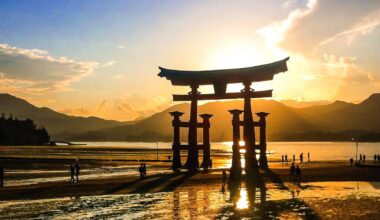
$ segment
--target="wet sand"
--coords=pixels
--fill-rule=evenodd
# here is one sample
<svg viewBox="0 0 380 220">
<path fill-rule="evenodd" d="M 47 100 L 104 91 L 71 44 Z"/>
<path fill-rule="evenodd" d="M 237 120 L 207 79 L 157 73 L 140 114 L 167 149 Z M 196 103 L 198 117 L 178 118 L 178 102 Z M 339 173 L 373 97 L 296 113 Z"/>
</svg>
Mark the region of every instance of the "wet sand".
<svg viewBox="0 0 380 220">
<path fill-rule="evenodd" d="M 52 198 L 118 194 L 145 193 L 168 192 L 185 187 L 196 185 L 204 185 L 222 182 L 222 168 L 214 169 L 210 172 L 204 173 L 190 174 L 184 171 L 175 173 L 168 170 L 170 163 L 165 162 L 148 162 L 148 179 L 141 180 L 135 175 L 97 177 L 93 179 L 87 179 L 81 180 L 77 183 L 70 183 L 68 173 L 62 172 L 58 175 L 67 176 L 67 180 L 53 182 L 23 185 L 19 186 L 7 186 L 5 181 L 5 187 L 0 188 L 0 200 L 14 200 L 33 199 Z M 313 162 L 300 164 L 302 171 L 302 182 L 343 181 L 365 181 L 380 182 L 380 168 L 356 167 L 350 167 L 348 163 L 342 162 L 325 162 Z M 270 163 L 270 169 L 260 171 L 260 176 L 265 183 L 285 183 L 290 182 L 289 169 L 290 164 Z M 135 165 L 137 170 L 138 163 L 124 162 L 100 162 L 100 164 L 93 161 L 86 163 L 82 161 L 81 164 L 82 169 L 98 165 L 118 166 L 128 164 L 132 166 Z M 21 169 L 25 166 L 31 167 L 31 160 L 25 161 L 19 160 L 16 164 L 9 160 L 2 160 L 2 164 L 11 163 Z M 58 173 L 42 173 L 37 174 L 45 178 L 55 177 Z M 167 170 L 165 172 L 154 174 L 149 174 L 150 168 Z M 56 166 L 61 168 L 65 161 L 53 161 L 50 166 Z M 14 174 L 5 176 L 16 179 L 21 177 Z M 35 162 L 35 166 L 41 167 L 42 165 Z M 45 163 L 46 168 L 50 168 Z"/>
<path fill-rule="evenodd" d="M 240 181 L 227 181 L 223 183 L 222 170 L 231 167 L 231 153 L 223 151 L 212 151 L 213 167 L 212 172 L 191 174 L 184 171 L 175 173 L 170 170 L 171 163 L 168 157 L 171 153 L 170 149 L 145 149 L 113 147 L 90 147 L 78 146 L 74 148 L 57 146 L 53 148 L 48 146 L 22 147 L 0 147 L 0 164 L 6 168 L 5 187 L 0 188 L 0 219 L 106 219 L 110 218 L 121 219 L 236 219 L 244 218 L 251 219 L 377 219 L 380 214 L 380 162 L 375 167 L 350 167 L 348 161 L 317 161 L 298 163 L 302 170 L 302 183 L 293 183 L 289 177 L 289 167 L 292 163 L 280 163 L 281 153 L 268 154 L 270 169 L 260 171 L 260 175 L 255 179 L 248 180 L 244 178 Z M 68 171 L 68 166 L 80 157 L 81 174 L 79 183 L 71 183 Z M 143 180 L 138 179 L 138 167 L 141 162 L 146 162 L 148 178 Z M 366 165 L 375 165 L 371 160 Z M 182 163 L 187 159 L 183 156 Z"/>
</svg>

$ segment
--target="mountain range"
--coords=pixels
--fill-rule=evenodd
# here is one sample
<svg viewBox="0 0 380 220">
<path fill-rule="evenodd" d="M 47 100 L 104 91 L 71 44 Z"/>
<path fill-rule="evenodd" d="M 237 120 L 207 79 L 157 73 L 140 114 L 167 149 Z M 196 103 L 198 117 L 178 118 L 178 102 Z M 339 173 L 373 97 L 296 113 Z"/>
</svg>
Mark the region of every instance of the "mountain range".
<svg viewBox="0 0 380 220">
<path fill-rule="evenodd" d="M 270 113 L 267 119 L 267 126 L 268 140 L 273 141 L 299 140 L 306 141 L 331 140 L 349 140 L 353 137 L 369 135 L 373 140 L 373 136 L 380 137 L 380 94 L 373 94 L 360 103 L 356 104 L 339 101 L 327 104 L 323 104 L 304 107 L 293 107 L 274 100 L 252 100 L 253 113 L 262 111 Z M 177 104 L 161 112 L 156 113 L 149 117 L 131 122 L 122 122 L 94 117 L 82 117 L 70 116 L 60 113 L 48 108 L 39 108 L 19 98 L 6 94 L 0 94 L 0 111 L 21 119 L 30 118 L 35 121 L 38 125 L 45 126 L 53 140 L 83 141 L 171 141 L 172 132 L 170 111 L 180 111 L 186 113 L 180 118 L 184 121 L 188 120 L 190 105 L 186 104 Z M 206 113 L 212 114 L 210 132 L 212 141 L 230 141 L 232 137 L 231 115 L 227 110 L 236 109 L 244 109 L 242 100 L 209 102 L 198 107 L 199 114 Z M 182 128 L 181 133 L 182 140 L 186 140 L 187 130 Z"/>
</svg>

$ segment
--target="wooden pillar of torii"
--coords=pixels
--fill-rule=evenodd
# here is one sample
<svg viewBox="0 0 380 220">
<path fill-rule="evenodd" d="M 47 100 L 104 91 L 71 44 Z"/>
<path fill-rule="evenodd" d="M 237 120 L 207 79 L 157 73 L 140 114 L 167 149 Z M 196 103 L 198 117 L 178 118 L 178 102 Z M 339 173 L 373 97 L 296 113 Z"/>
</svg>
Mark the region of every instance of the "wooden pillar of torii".
<svg viewBox="0 0 380 220">
<path fill-rule="evenodd" d="M 233 133 L 232 132 L 233 139 L 233 149 L 232 164 L 230 170 L 231 174 L 230 177 L 234 179 L 239 178 L 242 172 L 240 149 L 245 149 L 245 161 L 249 160 L 254 161 L 250 164 L 246 164 L 246 173 L 251 174 L 254 172 L 251 170 L 258 166 L 255 152 L 249 152 L 249 150 L 254 151 L 258 149 L 260 152 L 259 163 L 261 168 L 268 168 L 268 163 L 266 153 L 267 144 L 266 141 L 266 116 L 270 113 L 262 112 L 256 113 L 257 116 L 259 116 L 259 121 L 251 121 L 252 126 L 260 128 L 259 144 L 257 145 L 255 140 L 249 140 L 249 137 L 245 137 L 245 132 L 243 138 L 245 143 L 247 143 L 246 140 L 253 141 L 250 146 L 246 144 L 243 146 L 239 145 L 241 139 L 240 134 L 240 127 L 243 126 L 243 128 L 247 124 L 245 120 L 249 120 L 252 115 L 245 117 L 243 121 L 240 120 L 240 115 L 244 112 L 246 115 L 246 111 L 235 109 L 228 111 L 232 114 L 232 121 Z M 255 158 L 248 158 L 252 154 Z M 249 147 L 253 145 L 255 147 Z M 257 164 L 251 164 L 255 162 Z"/>
<path fill-rule="evenodd" d="M 191 90 L 188 95 L 173 95 L 173 101 L 191 101 L 190 114 L 190 118 L 189 122 L 178 122 L 188 128 L 188 145 L 183 145 L 179 144 L 179 140 L 174 139 L 173 146 L 173 167 L 180 167 L 180 157 L 174 155 L 180 152 L 174 149 L 188 150 L 188 156 L 184 167 L 190 170 L 198 170 L 199 166 L 198 155 L 198 150 L 203 148 L 205 157 L 209 157 L 210 152 L 205 150 L 211 147 L 197 144 L 197 127 L 203 127 L 204 141 L 209 142 L 209 117 L 204 118 L 204 122 L 200 125 L 197 121 L 197 102 L 200 100 L 240 99 L 244 99 L 244 107 L 243 134 L 246 151 L 245 156 L 246 164 L 245 168 L 248 175 L 258 170 L 258 162 L 256 158 L 255 150 L 257 146 L 255 142 L 255 122 L 253 121 L 251 101 L 252 98 L 272 97 L 272 90 L 260 91 L 253 91 L 250 85 L 254 82 L 259 82 L 273 80 L 274 75 L 278 73 L 287 71 L 287 67 L 286 63 L 289 59 L 289 57 L 282 60 L 267 64 L 245 68 L 217 70 L 193 71 L 176 70 L 159 67 L 160 71 L 158 76 L 166 78 L 171 81 L 172 85 L 179 86 L 190 86 Z M 229 93 L 226 92 L 227 84 L 232 83 L 241 83 L 245 86 L 241 92 Z M 215 94 L 201 94 L 197 88 L 202 85 L 213 85 Z M 259 164 L 267 164 L 266 159 L 264 159 L 265 151 L 263 149 L 262 158 Z M 266 146 L 266 141 L 263 140 L 260 146 Z M 265 121 L 265 116 L 259 116 L 261 120 Z M 260 139 L 265 136 L 260 131 Z M 175 113 L 173 121 L 173 127 L 176 119 Z M 174 135 L 176 138 L 176 128 L 174 128 Z M 180 147 L 175 148 L 177 145 Z M 206 118 L 208 122 L 205 122 Z"/>
<path fill-rule="evenodd" d="M 203 159 L 201 167 L 206 170 L 211 167 L 210 148 L 210 135 L 209 131 L 210 127 L 210 118 L 213 116 L 209 114 L 201 114 L 200 117 L 204 120 L 200 123 L 196 122 L 190 120 L 189 122 L 183 122 L 180 118 L 184 113 L 176 111 L 168 113 L 173 117 L 172 123 L 173 129 L 173 143 L 172 148 L 173 152 L 172 169 L 177 170 L 182 167 L 180 150 L 187 150 L 188 152 L 187 160 L 184 168 L 191 170 L 195 169 L 196 171 L 199 167 L 198 154 L 198 150 L 203 150 Z M 182 127 L 190 129 L 194 125 L 195 129 L 202 128 L 203 132 L 203 143 L 201 144 L 196 143 L 195 147 L 189 144 L 194 144 L 194 142 L 188 141 L 188 145 L 181 144 L 180 137 L 180 128 Z M 197 141 L 196 139 L 192 141 Z"/>
</svg>

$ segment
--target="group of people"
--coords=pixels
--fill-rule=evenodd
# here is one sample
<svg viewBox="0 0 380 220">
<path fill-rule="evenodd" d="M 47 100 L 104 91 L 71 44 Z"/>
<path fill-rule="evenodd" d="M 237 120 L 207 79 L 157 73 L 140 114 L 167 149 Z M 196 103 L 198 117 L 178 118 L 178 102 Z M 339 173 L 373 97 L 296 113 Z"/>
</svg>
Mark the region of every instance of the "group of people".
<svg viewBox="0 0 380 220">
<path fill-rule="evenodd" d="M 284 163 L 284 162 L 287 163 L 288 161 L 288 156 L 286 153 L 285 155 L 281 155 L 281 159 L 282 157 L 281 162 Z M 299 159 L 300 163 L 303 163 L 304 159 L 303 152 L 301 152 L 300 156 L 299 154 Z M 294 153 L 293 155 L 292 160 L 293 164 L 296 160 L 296 157 Z M 307 155 L 308 159 L 308 162 L 310 162 L 310 154 L 308 151 Z"/>
<path fill-rule="evenodd" d="M 359 154 L 359 163 L 365 163 L 366 161 L 366 155 L 364 154 Z M 373 162 L 376 163 L 376 162 L 380 162 L 380 154 L 374 154 L 373 158 Z"/>
<path fill-rule="evenodd" d="M 366 155 L 364 154 L 362 155 L 361 153 L 359 156 L 359 163 L 365 163 L 366 161 Z"/>
<path fill-rule="evenodd" d="M 294 162 L 293 162 L 290 168 L 291 179 L 292 181 L 296 181 L 300 182 L 301 180 L 301 170 L 298 164 L 296 167 Z"/>
<path fill-rule="evenodd" d="M 140 178 L 141 179 L 145 179 L 147 176 L 146 169 L 146 165 L 145 163 L 141 163 L 139 168 Z"/>
<path fill-rule="evenodd" d="M 361 163 L 366 163 L 366 155 L 364 154 L 359 154 L 359 159 L 358 163 L 360 164 Z M 373 162 L 376 163 L 380 162 L 380 154 L 374 154 L 373 158 Z M 349 158 L 351 159 L 349 160 L 351 165 L 352 167 L 353 165 L 354 160 L 353 158 Z"/>
<path fill-rule="evenodd" d="M 70 165 L 70 169 L 69 170 L 71 178 L 70 181 L 74 183 L 75 182 L 79 182 L 79 178 L 80 170 L 79 162 L 78 159 L 75 163 Z M 75 176 L 76 178 L 73 177 Z"/>
</svg>

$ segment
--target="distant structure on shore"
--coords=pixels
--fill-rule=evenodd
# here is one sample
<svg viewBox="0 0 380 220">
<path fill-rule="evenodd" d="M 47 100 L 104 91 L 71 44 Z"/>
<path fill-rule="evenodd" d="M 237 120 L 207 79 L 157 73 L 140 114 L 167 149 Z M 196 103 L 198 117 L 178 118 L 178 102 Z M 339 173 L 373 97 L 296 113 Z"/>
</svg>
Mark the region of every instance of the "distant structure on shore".
<svg viewBox="0 0 380 220">
<path fill-rule="evenodd" d="M 0 145 L 43 145 L 49 143 L 50 137 L 48 133 L 44 127 L 39 128 L 34 124 L 33 120 L 29 119 L 23 120 L 13 119 L 11 114 L 7 119 L 3 113 L 0 119 Z"/>
<path fill-rule="evenodd" d="M 272 96 L 272 90 L 260 91 L 254 91 L 251 87 L 252 83 L 273 80 L 274 75 L 278 73 L 287 71 L 287 67 L 286 63 L 290 57 L 272 63 L 246 68 L 217 70 L 197 71 L 191 71 L 175 70 L 158 67 L 161 71 L 157 76 L 164 77 L 171 81 L 172 85 L 177 86 L 190 86 L 191 90 L 187 95 L 173 95 L 173 101 L 191 101 L 190 118 L 189 122 L 181 122 L 179 117 L 184 114 L 181 112 L 170 112 L 173 117 L 174 138 L 173 145 L 173 170 L 182 167 L 181 161 L 180 150 L 188 150 L 188 154 L 187 161 L 184 167 L 189 170 L 198 170 L 199 166 L 198 155 L 198 150 L 203 149 L 203 160 L 202 167 L 208 167 L 211 160 L 209 152 L 210 152 L 209 132 L 211 114 L 206 114 L 200 115 L 203 119 L 203 123 L 198 123 L 197 118 L 197 104 L 198 100 L 239 99 L 244 99 L 244 110 L 233 109 L 229 111 L 233 116 L 233 158 L 231 170 L 232 176 L 240 176 L 242 169 L 240 159 L 240 149 L 245 149 L 245 170 L 248 175 L 253 173 L 258 170 L 259 165 L 256 156 L 256 150 L 260 150 L 260 166 L 264 168 L 268 167 L 266 155 L 266 122 L 265 118 L 269 114 L 264 112 L 256 113 L 260 120 L 256 122 L 253 120 L 251 104 L 251 98 L 263 98 Z M 227 93 L 227 85 L 233 83 L 241 83 L 245 86 L 241 92 L 233 93 Z M 184 127 L 188 128 L 188 145 L 182 145 L 179 139 L 180 127 Z M 202 94 L 198 91 L 199 85 L 213 85 L 214 89 L 214 94 Z M 197 144 L 197 128 L 203 128 L 203 144 Z M 260 139 L 259 144 L 256 143 L 255 134 L 255 127 L 260 127 Z M 239 146 L 240 136 L 240 126 L 243 126 L 243 134 L 244 146 Z M 243 121 L 240 121 L 240 114 L 243 113 Z"/>
</svg>

